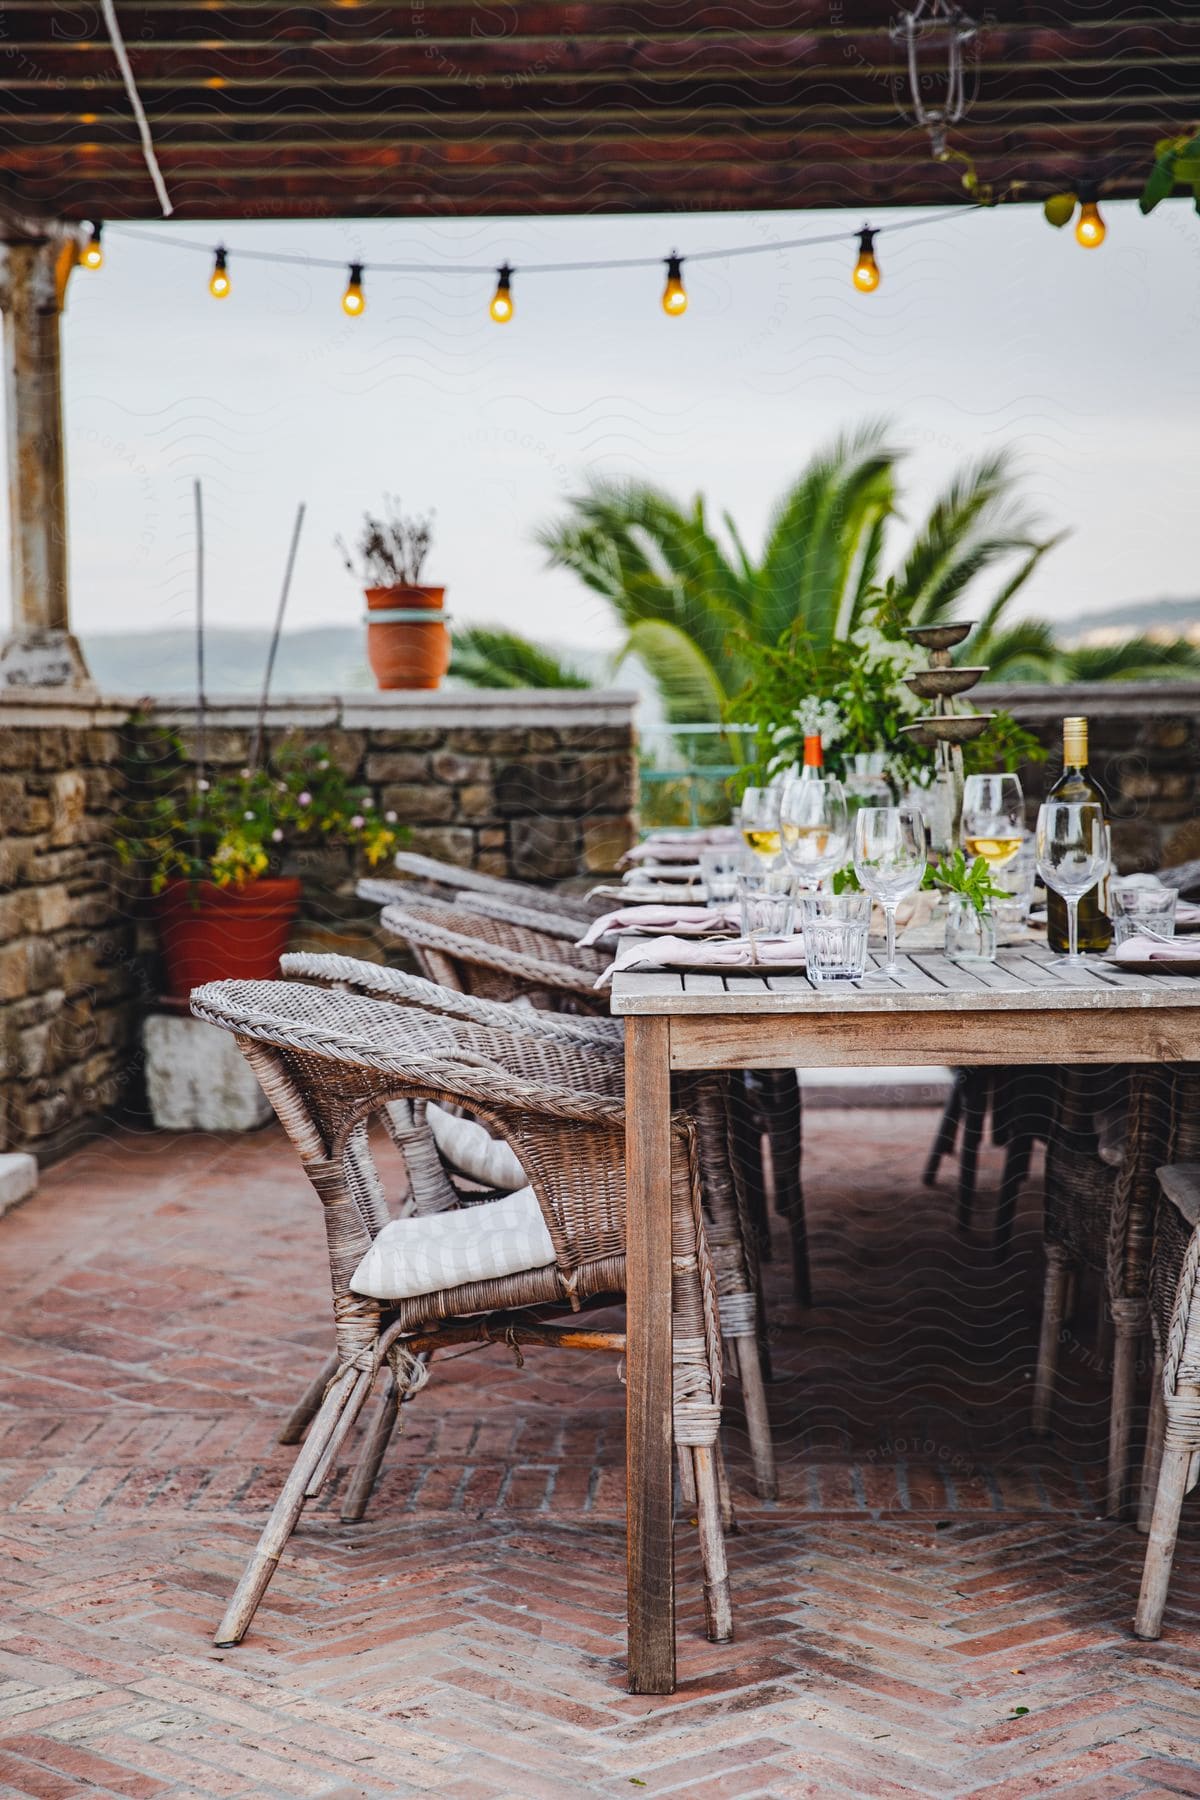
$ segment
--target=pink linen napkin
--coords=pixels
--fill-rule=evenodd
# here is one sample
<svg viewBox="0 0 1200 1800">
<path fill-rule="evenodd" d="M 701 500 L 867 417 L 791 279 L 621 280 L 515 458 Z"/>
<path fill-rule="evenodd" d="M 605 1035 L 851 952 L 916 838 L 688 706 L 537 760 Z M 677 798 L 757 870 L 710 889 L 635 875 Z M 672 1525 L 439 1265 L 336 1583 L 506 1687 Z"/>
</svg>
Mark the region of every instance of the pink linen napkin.
<svg viewBox="0 0 1200 1800">
<path fill-rule="evenodd" d="M 1107 954 L 1109 960 L 1119 963 L 1124 962 L 1167 961 L 1178 960 L 1199 961 L 1200 955 L 1195 945 L 1175 938 L 1160 938 L 1149 935 L 1137 935 L 1110 950 Z"/>
<path fill-rule="evenodd" d="M 613 933 L 638 932 L 644 933 L 655 928 L 689 936 L 700 936 L 713 933 L 729 925 L 736 918 L 738 909 L 734 906 L 708 907 L 682 903 L 677 905 L 661 904 L 646 904 L 620 907 L 594 920 L 578 943 L 578 947 L 590 946 L 599 938 Z"/>
<path fill-rule="evenodd" d="M 644 862 L 679 863 L 696 864 L 698 847 L 697 839 L 693 838 L 687 841 L 662 841 L 648 840 L 632 847 L 621 860 L 626 864 L 636 864 Z"/>
<path fill-rule="evenodd" d="M 613 962 L 597 979 L 594 985 L 598 989 L 608 986 L 614 973 L 632 970 L 668 970 L 674 967 L 711 969 L 715 972 L 739 969 L 757 972 L 773 964 L 792 966 L 803 964 L 803 938 L 798 935 L 788 939 L 759 941 L 756 961 L 750 942 L 744 938 L 700 941 L 670 935 L 651 939 L 627 937 L 621 941 Z"/>
</svg>

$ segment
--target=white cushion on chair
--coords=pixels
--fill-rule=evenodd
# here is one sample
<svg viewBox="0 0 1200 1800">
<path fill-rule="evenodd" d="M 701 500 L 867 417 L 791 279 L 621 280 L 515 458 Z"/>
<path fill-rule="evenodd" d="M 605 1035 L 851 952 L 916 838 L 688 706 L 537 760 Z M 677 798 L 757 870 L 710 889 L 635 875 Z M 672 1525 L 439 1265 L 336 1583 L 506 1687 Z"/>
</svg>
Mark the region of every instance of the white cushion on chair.
<svg viewBox="0 0 1200 1800">
<path fill-rule="evenodd" d="M 509 1193 L 526 1186 L 527 1178 L 519 1159 L 505 1141 L 492 1137 L 483 1125 L 471 1119 L 458 1117 L 431 1101 L 427 1104 L 427 1117 L 438 1151 L 451 1166 L 481 1185 Z"/>
<path fill-rule="evenodd" d="M 355 1271 L 350 1284 L 355 1292 L 381 1300 L 398 1300 L 554 1264 L 554 1250 L 547 1226 L 532 1188 L 527 1186 L 503 1198 L 456 1210 L 395 1220 L 383 1227 Z"/>
</svg>

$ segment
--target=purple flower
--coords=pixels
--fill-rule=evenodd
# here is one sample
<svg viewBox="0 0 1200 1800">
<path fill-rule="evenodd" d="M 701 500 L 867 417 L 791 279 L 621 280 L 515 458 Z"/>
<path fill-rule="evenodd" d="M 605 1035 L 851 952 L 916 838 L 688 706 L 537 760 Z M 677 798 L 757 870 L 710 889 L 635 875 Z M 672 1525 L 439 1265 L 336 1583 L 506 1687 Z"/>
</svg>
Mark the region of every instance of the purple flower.
<svg viewBox="0 0 1200 1800">
<path fill-rule="evenodd" d="M 362 829 L 365 824 L 365 820 L 363 815 L 360 813 L 354 815 L 350 821 L 351 828 L 356 830 Z"/>
<path fill-rule="evenodd" d="M 299 794 L 298 799 L 298 805 L 302 807 L 308 807 L 312 802 L 312 796 L 310 792 L 306 790 Z"/>
</svg>

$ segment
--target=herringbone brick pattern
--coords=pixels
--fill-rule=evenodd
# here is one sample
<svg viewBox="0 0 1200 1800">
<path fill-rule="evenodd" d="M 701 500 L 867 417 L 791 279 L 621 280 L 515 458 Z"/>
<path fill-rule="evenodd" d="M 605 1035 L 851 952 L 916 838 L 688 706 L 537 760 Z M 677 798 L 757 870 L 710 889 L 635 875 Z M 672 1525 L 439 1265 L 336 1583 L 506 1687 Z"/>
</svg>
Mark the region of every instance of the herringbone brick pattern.
<svg viewBox="0 0 1200 1800">
<path fill-rule="evenodd" d="M 734 1399 L 729 1438 L 740 1530 L 730 1544 L 738 1636 L 730 1647 L 702 1639 L 698 1563 L 689 1520 L 679 1521 L 680 1691 L 669 1701 L 623 1692 L 622 1405 L 611 1363 L 529 1352 L 522 1371 L 499 1349 L 446 1360 L 407 1415 L 365 1524 L 341 1525 L 334 1490 L 302 1522 L 245 1646 L 217 1653 L 209 1636 L 288 1463 L 272 1432 L 324 1349 L 325 1274 L 317 1209 L 275 1133 L 235 1141 L 126 1137 L 102 1142 L 50 1172 L 36 1201 L 0 1223 L 6 1296 L 0 1326 L 0 1503 L 5 1554 L 0 1628 L 0 1796 L 276 1797 L 558 1800 L 632 1794 L 727 1797 L 954 1796 L 1010 1800 L 1200 1795 L 1200 1578 L 1185 1544 L 1160 1645 L 1137 1645 L 1128 1634 L 1142 1540 L 1097 1516 L 1107 1354 L 1082 1308 L 1067 1342 L 1060 1435 L 1049 1449 L 1026 1438 L 1025 1417 L 1038 1286 L 1036 1190 L 1030 1192 L 1013 1258 L 997 1268 L 983 1242 L 954 1236 L 948 1197 L 916 1186 L 932 1114 L 812 1114 L 805 1151 L 818 1305 L 801 1316 L 788 1300 L 782 1261 L 769 1270 L 782 1500 L 767 1507 L 752 1497 Z"/>
</svg>

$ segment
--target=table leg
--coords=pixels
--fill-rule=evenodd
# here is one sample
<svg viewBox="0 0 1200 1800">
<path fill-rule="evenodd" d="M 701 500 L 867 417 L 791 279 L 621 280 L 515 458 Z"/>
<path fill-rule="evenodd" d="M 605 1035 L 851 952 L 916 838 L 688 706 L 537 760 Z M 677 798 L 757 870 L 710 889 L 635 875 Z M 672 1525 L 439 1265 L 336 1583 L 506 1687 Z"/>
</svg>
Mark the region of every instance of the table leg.
<svg viewBox="0 0 1200 1800">
<path fill-rule="evenodd" d="M 635 1693 L 671 1693 L 675 1684 L 673 1533 L 673 1478 L 669 1020 L 634 1016 L 626 1020 L 627 1192 L 627 1504 L 628 1688 Z"/>
</svg>

